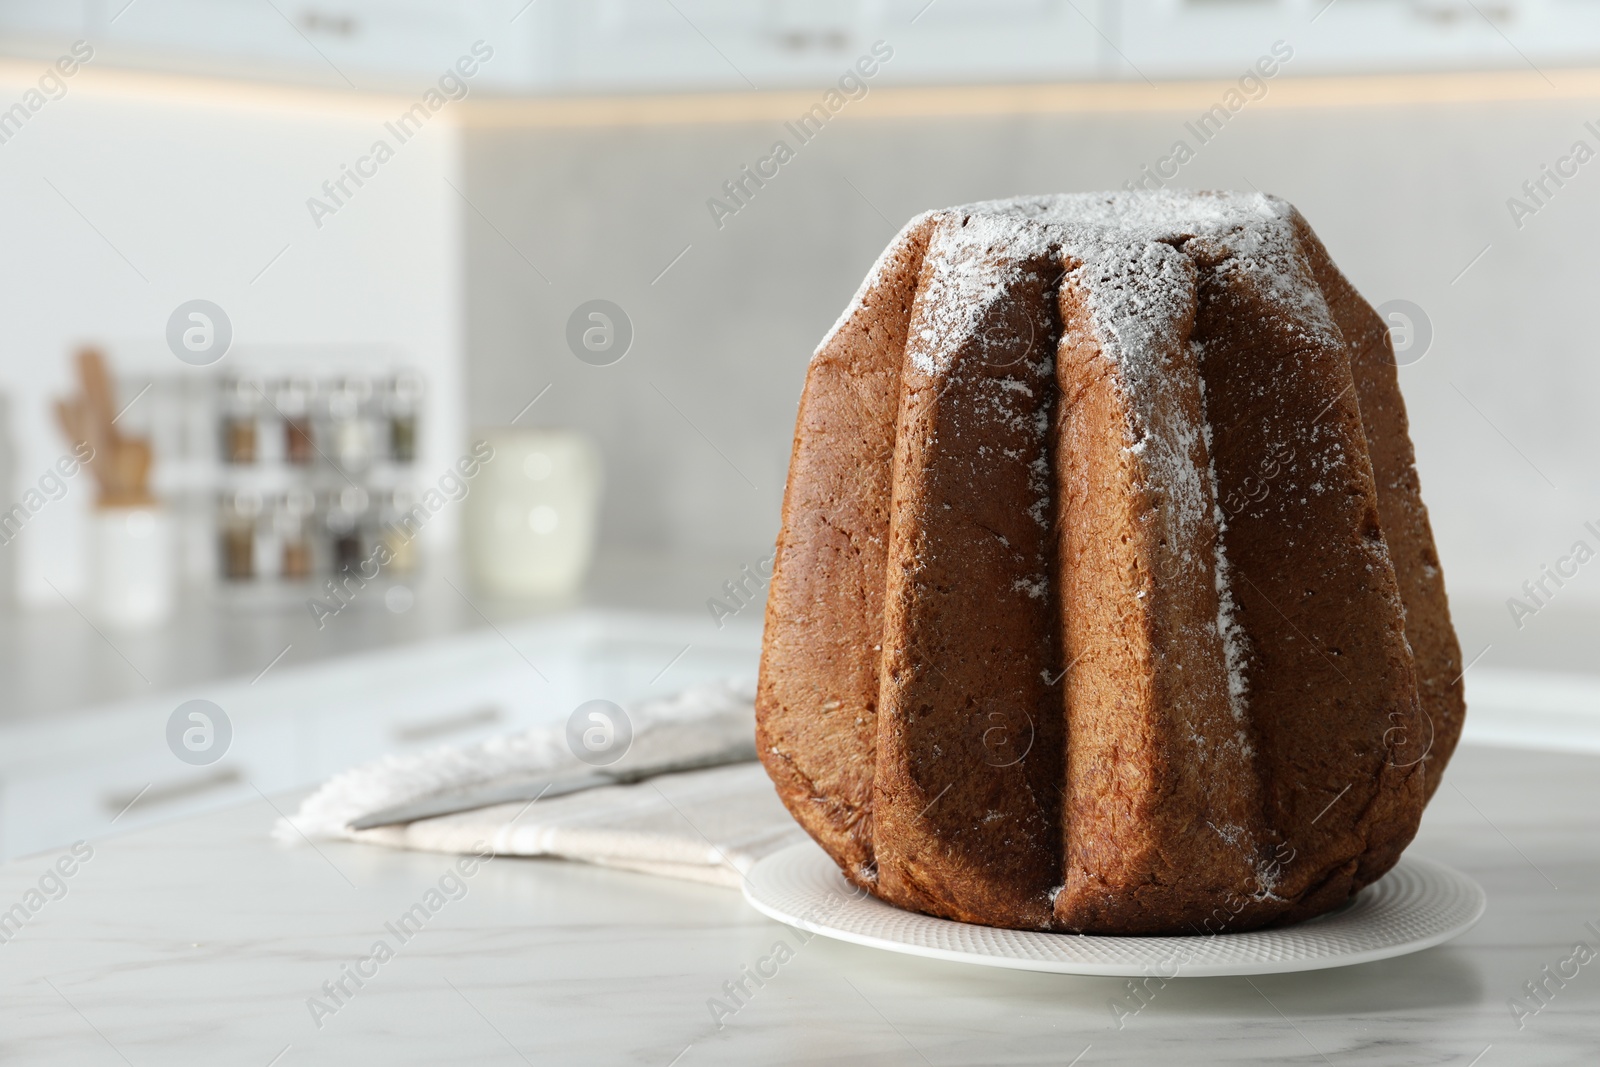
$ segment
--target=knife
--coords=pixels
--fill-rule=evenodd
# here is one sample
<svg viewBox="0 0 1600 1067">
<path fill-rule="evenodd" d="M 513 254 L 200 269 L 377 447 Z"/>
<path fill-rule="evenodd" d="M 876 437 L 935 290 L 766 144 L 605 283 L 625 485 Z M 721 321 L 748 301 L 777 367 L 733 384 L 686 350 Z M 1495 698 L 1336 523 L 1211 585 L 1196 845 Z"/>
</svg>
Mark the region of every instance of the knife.
<svg viewBox="0 0 1600 1067">
<path fill-rule="evenodd" d="M 636 783 L 657 776 L 753 761 L 757 757 L 752 743 L 745 742 L 737 746 L 687 759 L 634 766 L 624 770 L 597 769 L 573 774 L 534 777 L 476 786 L 432 794 L 360 816 L 347 824 L 351 830 L 363 830 L 400 824 L 524 800 L 530 803 L 598 787 Z"/>
</svg>

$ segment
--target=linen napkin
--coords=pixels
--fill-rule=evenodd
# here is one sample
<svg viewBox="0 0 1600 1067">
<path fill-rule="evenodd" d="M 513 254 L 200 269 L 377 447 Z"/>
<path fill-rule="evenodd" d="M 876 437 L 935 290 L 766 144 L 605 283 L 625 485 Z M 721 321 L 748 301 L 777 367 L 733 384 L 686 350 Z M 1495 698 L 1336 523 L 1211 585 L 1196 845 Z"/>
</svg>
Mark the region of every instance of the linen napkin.
<svg viewBox="0 0 1600 1067">
<path fill-rule="evenodd" d="M 362 816 L 441 791 L 588 770 L 568 746 L 564 722 L 468 746 L 440 748 L 423 754 L 386 757 L 335 776 L 307 798 L 295 815 L 278 821 L 273 835 L 280 840 L 341 839 L 391 847 L 448 853 L 470 853 L 486 845 L 498 855 L 549 856 L 735 887 L 758 859 L 807 837 L 780 803 L 761 765 L 755 761 L 753 683 L 729 681 L 694 687 L 672 697 L 627 709 L 634 736 L 627 754 L 610 769 L 691 760 L 748 740 L 751 761 L 657 776 L 632 784 L 603 786 L 533 802 L 521 801 L 357 832 L 347 824 Z"/>
</svg>

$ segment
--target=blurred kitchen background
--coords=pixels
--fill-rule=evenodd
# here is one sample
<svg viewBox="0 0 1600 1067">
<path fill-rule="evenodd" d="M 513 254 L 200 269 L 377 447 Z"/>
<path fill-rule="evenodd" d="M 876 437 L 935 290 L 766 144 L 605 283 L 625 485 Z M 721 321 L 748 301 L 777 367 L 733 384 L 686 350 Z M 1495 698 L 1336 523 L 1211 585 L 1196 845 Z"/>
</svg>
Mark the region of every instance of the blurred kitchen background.
<svg viewBox="0 0 1600 1067">
<path fill-rule="evenodd" d="M 1361 291 L 1394 322 L 1418 460 L 1469 668 L 1469 739 L 1600 749 L 1600 564 L 1574 561 L 1576 541 L 1600 550 L 1593 253 L 1600 199 L 1600 5 L 1588 0 L 875 0 L 805 3 L 716 0 L 344 0 L 12 0 L 0 5 L 0 288 L 0 857 L 312 783 L 354 762 L 560 718 L 591 697 L 633 702 L 709 676 L 753 672 L 764 588 L 805 362 L 885 244 L 915 212 L 981 198 L 1142 185 L 1272 191 L 1298 205 Z M 77 424 L 117 466 L 76 470 L 67 425 Z"/>
</svg>

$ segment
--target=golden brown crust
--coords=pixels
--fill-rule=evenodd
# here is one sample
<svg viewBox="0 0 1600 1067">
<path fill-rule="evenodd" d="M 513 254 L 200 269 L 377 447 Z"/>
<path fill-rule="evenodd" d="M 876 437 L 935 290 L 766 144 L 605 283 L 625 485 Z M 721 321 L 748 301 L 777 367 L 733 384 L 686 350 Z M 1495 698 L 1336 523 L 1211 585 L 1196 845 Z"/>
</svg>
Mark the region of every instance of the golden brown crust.
<svg viewBox="0 0 1600 1067">
<path fill-rule="evenodd" d="M 871 805 L 877 725 L 878 661 L 883 629 L 883 592 L 900 367 L 915 288 L 932 219 L 917 219 L 895 240 L 854 310 L 813 358 L 800 406 L 772 582 L 769 589 L 758 696 L 758 751 L 785 806 L 854 880 L 872 869 Z"/>
<path fill-rule="evenodd" d="M 785 804 L 854 882 L 895 904 L 968 922 L 1104 933 L 1176 933 L 1290 922 L 1326 911 L 1390 868 L 1410 839 L 1460 728 L 1459 662 L 1382 325 L 1334 270 L 1302 219 L 1279 200 L 1204 196 L 1017 201 L 930 214 L 907 226 L 812 363 L 799 417 L 768 614 L 757 710 L 759 750 Z M 1432 717 L 1435 731 L 1425 760 L 1415 750 Z"/>
<path fill-rule="evenodd" d="M 1050 364 L 1057 330 L 1047 292 L 1055 271 L 1048 256 L 1016 257 L 962 244 L 962 218 L 946 215 L 929 238 L 928 263 L 995 274 L 995 297 L 979 327 L 951 345 L 931 320 L 933 308 L 951 297 L 925 269 L 903 362 L 888 563 L 874 811 L 878 896 L 902 906 L 961 920 L 1030 927 L 1049 925 L 1051 890 L 1059 883 L 1060 714 L 1038 716 L 1060 690 L 1048 681 L 1059 673 L 1050 544 L 1048 429 L 1055 398 Z"/>
<path fill-rule="evenodd" d="M 1214 572 L 1218 534 L 1204 438 L 1184 430 L 1204 423 L 1201 381 L 1192 341 L 1196 308 L 1195 270 L 1183 254 L 1159 244 L 1131 250 L 1125 269 L 1163 272 L 1182 298 L 1171 302 L 1170 320 L 1151 330 L 1155 379 L 1139 388 L 1121 379 L 1093 323 L 1091 285 L 1080 266 L 1068 271 L 1060 292 L 1064 336 L 1057 367 L 1062 397 L 1057 438 L 1057 526 L 1063 659 L 1073 665 L 1066 680 L 1065 878 L 1054 907 L 1055 926 L 1076 931 L 1162 932 L 1196 921 L 1221 900 L 1246 901 L 1259 891 L 1259 868 L 1271 860 L 1246 724 L 1234 720 Z M 1238 928 L 1254 921 L 1254 905 L 1232 922 Z M 1196 474 L 1190 486 L 1171 483 L 1187 471 Z M 1200 496 L 1187 504 L 1180 499 L 1187 490 Z"/>
<path fill-rule="evenodd" d="M 1268 822 L 1292 852 L 1272 895 L 1297 904 L 1332 880 L 1353 889 L 1366 883 L 1369 868 L 1387 870 L 1413 835 L 1423 806 L 1422 776 L 1396 756 L 1394 740 L 1423 726 L 1398 589 L 1380 524 L 1377 497 L 1345 345 L 1303 264 L 1288 294 L 1277 276 L 1217 245 L 1197 239 L 1186 244 L 1203 266 L 1199 331 L 1219 497 L 1228 503 L 1226 541 L 1241 625 L 1249 637 L 1248 704 L 1259 748 L 1257 763 Z"/>
<path fill-rule="evenodd" d="M 1380 517 L 1406 610 L 1405 630 L 1416 662 L 1419 696 L 1428 721 L 1418 736 L 1395 737 L 1401 762 L 1423 761 L 1427 774 L 1426 797 L 1431 798 L 1462 732 L 1466 710 L 1460 646 L 1451 621 L 1443 576 L 1418 478 L 1406 411 L 1387 325 L 1340 273 L 1309 225 L 1296 211 L 1294 219 L 1302 247 L 1348 347 L 1360 409 L 1377 486 Z"/>
</svg>

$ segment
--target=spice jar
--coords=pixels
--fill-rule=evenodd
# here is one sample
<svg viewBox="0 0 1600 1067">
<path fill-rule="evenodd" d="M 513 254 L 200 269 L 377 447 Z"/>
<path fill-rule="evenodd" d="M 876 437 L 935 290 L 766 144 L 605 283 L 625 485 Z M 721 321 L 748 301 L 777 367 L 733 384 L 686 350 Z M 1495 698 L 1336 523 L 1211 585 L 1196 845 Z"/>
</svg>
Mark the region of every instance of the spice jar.
<svg viewBox="0 0 1600 1067">
<path fill-rule="evenodd" d="M 418 441 L 418 411 L 422 395 L 422 381 L 415 372 L 402 371 L 391 381 L 386 401 L 386 413 L 388 421 L 390 458 L 396 463 L 411 463 L 415 461 Z"/>
<path fill-rule="evenodd" d="M 232 581 L 247 581 L 256 578 L 255 557 L 255 524 L 261 509 L 261 497 L 252 490 L 224 494 L 221 504 L 221 555 L 223 578 Z"/>
<path fill-rule="evenodd" d="M 414 489 L 395 488 L 387 497 L 381 520 L 381 536 L 390 556 L 388 568 L 396 575 L 410 575 L 416 571 L 418 556 L 415 538 L 420 528 L 411 512 L 418 502 Z"/>
<path fill-rule="evenodd" d="M 238 379 L 224 383 L 221 428 L 221 449 L 223 461 L 230 464 L 254 464 L 257 459 L 257 444 L 258 422 L 257 415 L 258 383 L 247 379 Z"/>
<path fill-rule="evenodd" d="M 312 388 L 308 380 L 290 378 L 279 385 L 277 405 L 283 419 L 285 459 L 291 464 L 304 466 L 313 463 L 315 452 L 310 408 Z"/>
<path fill-rule="evenodd" d="M 332 498 L 325 521 L 331 543 L 333 566 L 336 575 L 347 571 L 358 574 L 365 557 L 362 533 L 363 522 L 368 506 L 368 493 L 355 486 L 348 486 Z"/>
<path fill-rule="evenodd" d="M 359 471 L 368 467 L 372 454 L 371 428 L 368 421 L 366 408 L 371 396 L 372 388 L 370 380 L 363 378 L 346 378 L 334 387 L 328 397 L 329 435 L 335 464 L 346 471 Z"/>
<path fill-rule="evenodd" d="M 311 533 L 311 518 L 314 511 L 315 497 L 308 489 L 294 489 L 285 494 L 275 517 L 281 548 L 280 578 L 286 580 L 296 581 L 310 579 L 313 569 L 313 551 Z"/>
</svg>

